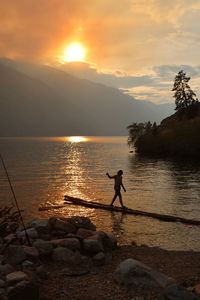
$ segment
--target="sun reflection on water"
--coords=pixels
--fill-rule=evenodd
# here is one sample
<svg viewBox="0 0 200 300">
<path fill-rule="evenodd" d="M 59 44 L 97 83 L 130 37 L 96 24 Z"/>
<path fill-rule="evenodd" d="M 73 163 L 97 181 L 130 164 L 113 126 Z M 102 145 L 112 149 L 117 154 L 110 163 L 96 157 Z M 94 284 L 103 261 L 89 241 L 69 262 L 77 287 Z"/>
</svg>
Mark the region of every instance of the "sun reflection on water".
<svg viewBox="0 0 200 300">
<path fill-rule="evenodd" d="M 89 138 L 88 137 L 80 136 L 69 136 L 71 137 L 66 137 L 66 141 L 68 142 L 75 143 L 85 142 L 89 141 Z"/>
<path fill-rule="evenodd" d="M 85 193 L 83 191 L 85 190 L 86 180 L 86 171 L 83 165 L 84 157 L 85 153 L 82 148 L 83 147 L 79 146 L 79 142 L 83 141 L 78 139 L 83 137 L 76 137 L 76 139 L 71 143 L 70 147 L 68 146 L 67 156 L 66 158 L 68 162 L 65 167 L 65 172 L 66 178 L 67 178 L 65 187 L 66 187 L 67 194 L 68 194 L 75 197 L 85 197 Z"/>
</svg>

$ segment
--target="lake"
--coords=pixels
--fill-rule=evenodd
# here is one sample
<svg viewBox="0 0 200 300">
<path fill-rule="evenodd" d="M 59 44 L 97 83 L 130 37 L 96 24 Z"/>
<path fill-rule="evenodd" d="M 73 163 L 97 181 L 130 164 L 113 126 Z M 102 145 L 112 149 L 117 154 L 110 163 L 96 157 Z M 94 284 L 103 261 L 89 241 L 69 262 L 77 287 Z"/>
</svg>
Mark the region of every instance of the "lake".
<svg viewBox="0 0 200 300">
<path fill-rule="evenodd" d="M 122 191 L 124 204 L 129 207 L 135 209 L 179 216 L 183 217 L 200 219 L 200 162 L 191 160 L 159 159 L 142 157 L 134 153 L 130 153 L 127 143 L 127 137 L 57 137 L 53 138 L 0 138 L 0 151 L 3 157 L 21 209 L 24 209 L 24 216 L 26 220 L 37 218 L 44 218 L 51 215 L 62 216 L 80 215 L 90 217 L 99 230 L 104 230 L 115 234 L 121 244 L 128 244 L 134 241 L 138 244 L 146 244 L 150 246 L 158 246 L 165 249 L 188 250 L 200 251 L 200 226 L 187 226 L 179 223 L 163 222 L 146 217 L 125 215 L 125 214 L 103 211 L 69 205 L 62 209 L 42 212 L 38 211 L 39 206 L 63 204 L 64 195 L 68 195 L 109 204 L 113 196 L 113 180 L 107 178 L 106 173 L 115 174 L 119 169 L 123 169 L 123 182 L 127 192 Z M 0 205 L 13 203 L 12 194 L 2 165 L 0 165 Z M 115 205 L 119 204 L 117 199 Z"/>
</svg>

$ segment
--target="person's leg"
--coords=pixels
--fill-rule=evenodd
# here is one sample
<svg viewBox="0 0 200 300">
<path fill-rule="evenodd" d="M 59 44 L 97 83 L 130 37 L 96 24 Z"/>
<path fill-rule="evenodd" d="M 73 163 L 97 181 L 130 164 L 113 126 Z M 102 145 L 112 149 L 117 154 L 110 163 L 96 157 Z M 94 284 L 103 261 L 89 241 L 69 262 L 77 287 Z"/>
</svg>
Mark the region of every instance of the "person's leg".
<svg viewBox="0 0 200 300">
<path fill-rule="evenodd" d="M 123 207 L 124 207 L 122 200 L 122 196 L 120 191 L 119 190 L 119 195 L 118 193 L 120 203 L 122 208 Z"/>
<path fill-rule="evenodd" d="M 112 201 L 110 205 L 112 206 L 117 197 L 117 192 L 115 190 L 115 194 Z"/>
</svg>

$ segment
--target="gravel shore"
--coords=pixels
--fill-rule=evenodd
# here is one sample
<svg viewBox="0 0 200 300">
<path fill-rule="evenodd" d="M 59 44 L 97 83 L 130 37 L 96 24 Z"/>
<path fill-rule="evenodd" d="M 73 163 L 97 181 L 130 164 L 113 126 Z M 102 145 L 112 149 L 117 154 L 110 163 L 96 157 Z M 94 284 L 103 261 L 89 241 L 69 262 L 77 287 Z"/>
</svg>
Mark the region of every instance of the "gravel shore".
<svg viewBox="0 0 200 300">
<path fill-rule="evenodd" d="M 186 288 L 190 288 L 200 283 L 200 252 L 168 251 L 155 247 L 128 245 L 126 246 L 121 246 L 112 252 L 112 256 L 105 265 L 92 268 L 89 273 L 80 272 L 80 274 L 64 274 L 62 270 L 66 266 L 48 263 L 47 268 L 49 275 L 48 279 L 41 284 L 41 300 L 48 300 L 54 299 L 61 300 L 107 300 L 112 299 L 120 300 L 124 299 L 141 300 L 147 300 L 158 299 L 160 291 L 156 289 L 146 290 L 140 288 L 129 290 L 116 284 L 113 278 L 113 274 L 120 262 L 128 258 L 133 258 L 138 260 L 164 274 L 174 279 L 176 283 Z"/>
</svg>

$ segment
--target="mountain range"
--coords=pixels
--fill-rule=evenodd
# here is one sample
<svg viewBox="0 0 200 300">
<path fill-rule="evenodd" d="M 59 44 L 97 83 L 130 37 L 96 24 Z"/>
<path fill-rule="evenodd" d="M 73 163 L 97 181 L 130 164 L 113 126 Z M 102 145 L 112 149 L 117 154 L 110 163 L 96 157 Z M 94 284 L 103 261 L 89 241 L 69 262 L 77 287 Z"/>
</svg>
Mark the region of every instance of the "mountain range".
<svg viewBox="0 0 200 300">
<path fill-rule="evenodd" d="M 127 135 L 126 127 L 131 123 L 138 122 L 154 121 L 159 122 L 173 112 L 173 105 L 167 104 L 157 105 L 147 101 L 139 101 L 115 88 L 106 86 L 102 84 L 84 79 L 81 79 L 69 74 L 64 71 L 50 66 L 20 62 L 6 59 L 0 59 L 0 136 L 58 136 L 81 135 Z"/>
</svg>

